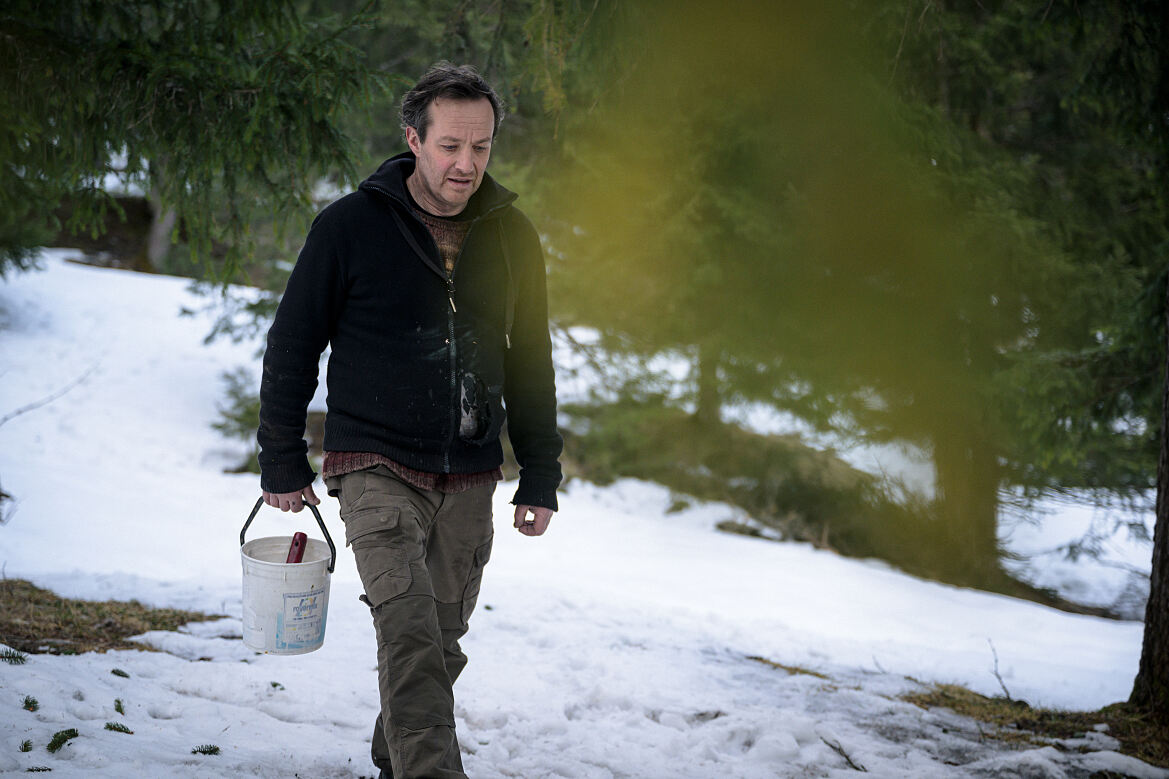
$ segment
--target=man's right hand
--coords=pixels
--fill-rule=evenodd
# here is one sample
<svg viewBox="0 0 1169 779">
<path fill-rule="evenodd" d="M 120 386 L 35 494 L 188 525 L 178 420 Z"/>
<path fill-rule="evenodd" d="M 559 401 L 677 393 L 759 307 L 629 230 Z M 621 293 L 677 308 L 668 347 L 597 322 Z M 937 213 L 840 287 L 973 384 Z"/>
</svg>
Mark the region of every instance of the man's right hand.
<svg viewBox="0 0 1169 779">
<path fill-rule="evenodd" d="M 272 493 L 265 490 L 262 491 L 264 501 L 269 505 L 284 511 L 300 512 L 306 503 L 319 506 L 320 501 L 315 494 L 311 484 L 299 490 L 286 493 Z"/>
</svg>

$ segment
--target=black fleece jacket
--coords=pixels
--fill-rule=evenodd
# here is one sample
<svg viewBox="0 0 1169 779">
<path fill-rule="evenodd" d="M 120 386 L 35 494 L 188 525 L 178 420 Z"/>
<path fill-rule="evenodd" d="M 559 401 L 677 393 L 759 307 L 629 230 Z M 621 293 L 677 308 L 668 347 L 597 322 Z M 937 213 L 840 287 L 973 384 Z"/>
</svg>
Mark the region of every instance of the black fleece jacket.
<svg viewBox="0 0 1169 779">
<path fill-rule="evenodd" d="M 548 327 L 543 254 L 535 228 L 512 203 L 517 197 L 487 175 L 459 218 L 473 221 L 449 280 L 430 232 L 412 212 L 405 182 L 414 169 L 414 156 L 408 152 L 388 160 L 354 192 L 329 205 L 314 220 L 268 334 L 261 387 L 259 440 L 262 488 L 272 492 L 291 492 L 314 480 L 303 438 L 307 408 L 316 387 L 320 354 L 330 344 L 325 450 L 379 453 L 412 469 L 438 473 L 474 473 L 493 469 L 503 461 L 499 436 L 506 407 L 509 436 L 521 469 L 519 487 L 512 502 L 556 509 L 562 442 L 556 428 L 555 388 Z"/>
</svg>

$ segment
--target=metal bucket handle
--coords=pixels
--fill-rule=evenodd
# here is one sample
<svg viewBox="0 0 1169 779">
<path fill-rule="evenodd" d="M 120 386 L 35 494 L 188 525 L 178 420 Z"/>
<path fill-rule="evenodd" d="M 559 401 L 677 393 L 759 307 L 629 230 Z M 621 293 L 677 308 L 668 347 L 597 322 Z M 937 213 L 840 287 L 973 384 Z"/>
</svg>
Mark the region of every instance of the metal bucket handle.
<svg viewBox="0 0 1169 779">
<path fill-rule="evenodd" d="M 336 556 L 336 548 L 316 506 L 309 503 L 304 503 L 314 515 L 318 525 L 322 531 L 331 553 L 330 563 L 327 570 L 330 574 L 334 571 Z M 261 496 L 257 501 L 255 505 L 243 526 L 240 533 L 240 547 L 244 545 L 246 532 L 259 510 L 265 503 L 264 498 Z"/>
</svg>

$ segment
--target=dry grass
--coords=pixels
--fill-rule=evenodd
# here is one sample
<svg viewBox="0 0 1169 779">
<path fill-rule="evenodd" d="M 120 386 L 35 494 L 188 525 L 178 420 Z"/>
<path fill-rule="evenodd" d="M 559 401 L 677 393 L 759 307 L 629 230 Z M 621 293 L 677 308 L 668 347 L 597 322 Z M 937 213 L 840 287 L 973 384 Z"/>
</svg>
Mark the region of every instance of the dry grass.
<svg viewBox="0 0 1169 779">
<path fill-rule="evenodd" d="M 801 666 L 796 666 L 788 665 L 760 656 L 748 656 L 747 659 L 763 664 L 775 669 L 782 670 L 792 675 L 804 675 L 826 680 L 831 679 L 827 675 Z"/>
<path fill-rule="evenodd" d="M 992 726 L 993 730 L 983 735 L 1010 743 L 1047 744 L 1052 739 L 1072 739 L 1094 730 L 1102 724 L 1107 726 L 1106 734 L 1120 741 L 1120 752 L 1156 766 L 1169 767 L 1169 722 L 1161 721 L 1124 703 L 1113 704 L 1093 712 L 1067 711 L 1033 708 L 1024 702 L 1001 697 L 989 698 L 957 685 L 936 685 L 926 691 L 903 696 L 905 700 L 926 709 L 942 707 Z"/>
<path fill-rule="evenodd" d="M 89 601 L 64 598 L 19 579 L 2 579 L 0 583 L 0 642 L 26 653 L 72 654 L 90 651 L 103 652 L 112 649 L 148 649 L 141 644 L 127 642 L 126 638 L 152 630 L 174 630 L 185 623 L 218 619 L 222 616 L 175 609 L 154 609 L 135 601 Z"/>
</svg>

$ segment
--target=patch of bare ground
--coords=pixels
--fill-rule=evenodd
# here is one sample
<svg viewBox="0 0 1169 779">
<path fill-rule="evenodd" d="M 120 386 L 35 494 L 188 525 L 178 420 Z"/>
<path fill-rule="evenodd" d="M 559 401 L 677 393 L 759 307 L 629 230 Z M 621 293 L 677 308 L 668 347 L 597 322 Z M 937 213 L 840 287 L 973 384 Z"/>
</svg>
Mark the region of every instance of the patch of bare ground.
<svg viewBox="0 0 1169 779">
<path fill-rule="evenodd" d="M 186 623 L 219 619 L 223 615 L 211 615 L 200 612 L 165 608 L 152 608 L 135 601 L 93 601 L 65 598 L 20 579 L 2 579 L 0 583 L 0 642 L 19 651 L 34 654 L 74 654 L 91 651 L 102 652 L 112 649 L 149 650 L 146 646 L 125 639 L 152 630 L 175 630 Z"/>
<path fill-rule="evenodd" d="M 904 695 L 903 699 L 924 709 L 945 708 L 991 726 L 983 735 L 1003 742 L 1024 745 L 1046 745 L 1056 741 L 1076 740 L 1092 732 L 1102 732 L 1120 742 L 1119 752 L 1156 766 L 1169 768 L 1169 723 L 1125 703 L 1116 703 L 1093 712 L 1067 711 L 1031 707 L 1026 702 L 1002 697 L 987 697 L 957 685 L 937 684 L 921 692 Z"/>
</svg>

